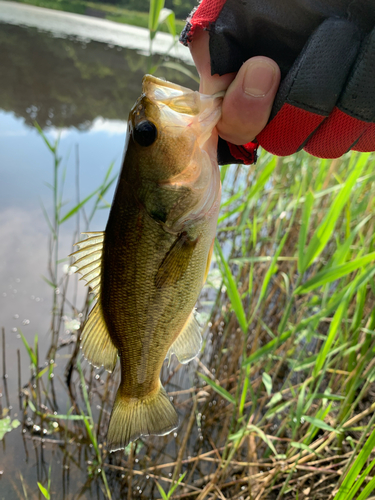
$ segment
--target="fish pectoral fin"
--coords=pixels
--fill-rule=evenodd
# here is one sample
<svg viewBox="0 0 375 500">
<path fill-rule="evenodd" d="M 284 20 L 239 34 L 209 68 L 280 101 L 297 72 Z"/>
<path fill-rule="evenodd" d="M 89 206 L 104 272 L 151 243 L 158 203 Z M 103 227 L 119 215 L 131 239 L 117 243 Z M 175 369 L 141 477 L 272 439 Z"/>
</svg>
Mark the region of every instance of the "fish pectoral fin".
<svg viewBox="0 0 375 500">
<path fill-rule="evenodd" d="M 163 260 L 155 276 L 155 284 L 157 288 L 173 285 L 179 281 L 186 271 L 198 240 L 199 239 L 191 240 L 186 232 L 182 232 L 173 244 Z"/>
<path fill-rule="evenodd" d="M 172 354 L 175 354 L 179 361 L 179 362 L 184 364 L 189 362 L 197 356 L 201 348 L 202 342 L 201 329 L 194 315 L 194 311 L 192 311 L 181 332 L 169 349 L 167 355 L 168 360 L 170 361 Z"/>
<path fill-rule="evenodd" d="M 110 451 L 116 451 L 125 448 L 129 442 L 133 441 L 142 436 L 155 435 L 161 436 L 169 433 L 178 427 L 178 416 L 166 392 L 159 381 L 159 387 L 157 391 L 139 399 L 134 397 L 124 396 L 121 392 L 121 385 L 118 390 L 112 412 L 107 437 L 107 441 Z"/>
<path fill-rule="evenodd" d="M 110 337 L 102 312 L 100 300 L 99 300 L 92 310 L 84 327 L 81 339 L 81 347 L 84 357 L 93 365 L 98 368 L 102 366 L 109 372 L 113 372 L 117 362 L 118 352 Z"/>
<path fill-rule="evenodd" d="M 86 286 L 90 286 L 92 292 L 99 296 L 101 273 L 102 256 L 104 237 L 104 232 L 88 232 L 82 233 L 89 237 L 75 244 L 79 249 L 75 252 L 69 255 L 75 259 L 74 265 L 77 269 L 76 272 L 82 274 L 81 280 L 86 281 Z"/>
</svg>

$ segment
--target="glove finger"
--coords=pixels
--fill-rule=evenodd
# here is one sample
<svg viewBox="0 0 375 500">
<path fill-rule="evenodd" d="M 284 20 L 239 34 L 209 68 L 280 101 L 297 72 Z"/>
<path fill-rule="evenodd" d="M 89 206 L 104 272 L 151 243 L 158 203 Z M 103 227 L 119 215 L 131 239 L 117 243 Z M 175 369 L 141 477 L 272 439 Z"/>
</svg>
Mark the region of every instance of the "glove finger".
<svg viewBox="0 0 375 500">
<path fill-rule="evenodd" d="M 222 117 L 217 127 L 220 136 L 227 141 L 236 145 L 241 145 L 253 140 L 256 136 L 266 125 L 270 115 L 273 103 L 278 87 L 280 79 L 280 72 L 277 65 L 273 60 L 260 56 L 251 59 L 245 62 L 240 69 L 233 82 L 229 85 L 224 98 L 222 108 Z"/>
<path fill-rule="evenodd" d="M 353 65 L 360 46 L 361 38 L 358 28 L 352 23 L 344 19 L 330 18 L 323 22 L 310 38 L 306 46 L 281 84 L 275 100 L 270 122 L 266 127 L 257 137 L 258 142 L 263 148 L 272 153 L 281 156 L 290 155 L 301 149 L 323 121 L 329 116 L 334 107 Z"/>
<path fill-rule="evenodd" d="M 375 88 L 374 84 L 375 80 L 375 28 L 368 37 L 366 41 L 362 55 L 363 61 L 360 62 L 360 68 L 356 84 L 353 89 L 353 98 L 359 100 L 359 104 L 362 108 L 360 115 L 364 121 L 372 122 L 368 126 L 365 132 L 361 135 L 356 143 L 351 149 L 363 152 L 370 152 L 375 151 Z"/>
<path fill-rule="evenodd" d="M 375 124 L 371 124 L 367 129 L 361 136 L 358 141 L 351 149 L 356 151 L 363 152 L 371 152 L 375 151 Z"/>
<path fill-rule="evenodd" d="M 368 36 L 363 42 L 354 67 L 350 75 L 344 90 L 333 111 L 311 138 L 304 149 L 312 155 L 327 158 L 338 158 L 352 148 L 356 149 L 362 145 L 357 143 L 375 120 L 375 91 L 374 87 L 375 77 L 375 30 Z M 372 147 L 371 151 L 375 150 L 375 143 L 367 145 Z"/>
</svg>

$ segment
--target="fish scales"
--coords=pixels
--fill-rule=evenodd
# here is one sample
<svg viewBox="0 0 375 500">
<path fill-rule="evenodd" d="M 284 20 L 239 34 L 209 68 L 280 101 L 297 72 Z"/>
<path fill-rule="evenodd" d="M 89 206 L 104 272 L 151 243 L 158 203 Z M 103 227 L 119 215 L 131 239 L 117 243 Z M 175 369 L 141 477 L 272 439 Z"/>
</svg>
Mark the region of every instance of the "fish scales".
<svg viewBox="0 0 375 500">
<path fill-rule="evenodd" d="M 188 362 L 198 354 L 202 341 L 198 324 L 194 317 L 193 309 L 208 272 L 216 229 L 221 190 L 219 170 L 216 161 L 217 135 L 214 128 L 220 117 L 221 109 L 221 96 L 206 96 L 148 75 L 143 79 L 143 92 L 130 113 L 125 156 L 105 233 L 87 233 L 91 241 L 78 243 L 79 249 L 74 256 L 83 266 L 77 270 L 94 285 L 97 301 L 83 329 L 81 344 L 84 356 L 93 364 L 113 371 L 119 355 L 121 367 L 121 379 L 111 416 L 107 439 L 111 451 L 122 448 L 142 435 L 164 435 L 178 426 L 178 416 L 160 381 L 160 372 L 165 358 L 175 354 L 181 362 Z M 93 259 L 88 273 L 86 264 Z"/>
</svg>

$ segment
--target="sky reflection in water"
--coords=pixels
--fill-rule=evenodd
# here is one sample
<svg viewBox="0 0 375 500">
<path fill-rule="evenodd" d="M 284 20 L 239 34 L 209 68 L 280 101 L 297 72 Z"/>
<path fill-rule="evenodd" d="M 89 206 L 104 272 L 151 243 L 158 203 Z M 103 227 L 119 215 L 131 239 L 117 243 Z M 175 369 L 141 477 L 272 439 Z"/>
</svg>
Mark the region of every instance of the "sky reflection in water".
<svg viewBox="0 0 375 500">
<path fill-rule="evenodd" d="M 53 169 L 53 157 L 33 125 L 34 119 L 43 127 L 48 138 L 53 141 L 60 135 L 59 155 L 63 158 L 62 168 L 67 167 L 63 214 L 74 206 L 76 201 L 76 149 L 78 145 L 80 192 L 81 200 L 99 186 L 110 164 L 114 162 L 114 173 L 120 169 L 125 139 L 127 115 L 139 94 L 142 78 L 148 67 L 148 59 L 132 50 L 69 38 L 63 38 L 40 32 L 35 28 L 27 28 L 0 23 L 2 83 L 0 93 L 0 226 L 2 238 L 0 265 L 0 311 L 1 323 L 8 331 L 16 326 L 13 315 L 31 317 L 39 310 L 33 302 L 18 303 L 20 293 L 27 297 L 51 295 L 49 287 L 39 277 L 47 272 L 49 231 L 41 210 L 41 200 L 49 213 L 52 209 L 52 195 L 45 183 L 52 183 Z M 24 325 L 25 335 L 29 329 L 43 334 L 48 328 L 49 310 L 46 304 L 42 315 L 37 312 L 37 320 Z M 60 256 L 70 253 L 75 225 L 73 221 L 62 226 Z M 182 74 L 163 67 L 158 74 L 183 85 L 192 86 L 193 82 Z M 100 210 L 91 224 L 90 230 L 104 230 L 109 210 Z M 8 293 L 16 279 L 20 280 L 18 295 Z M 111 204 L 115 183 L 106 195 L 106 201 Z"/>
</svg>

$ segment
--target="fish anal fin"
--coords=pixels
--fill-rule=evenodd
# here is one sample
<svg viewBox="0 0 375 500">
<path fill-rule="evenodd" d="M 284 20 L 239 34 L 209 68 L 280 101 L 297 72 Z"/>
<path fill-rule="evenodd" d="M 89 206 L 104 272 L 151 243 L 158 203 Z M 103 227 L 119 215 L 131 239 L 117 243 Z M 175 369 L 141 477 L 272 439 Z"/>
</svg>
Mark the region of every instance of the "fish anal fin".
<svg viewBox="0 0 375 500">
<path fill-rule="evenodd" d="M 129 442 L 133 441 L 142 436 L 155 435 L 164 436 L 178 427 L 178 416 L 167 394 L 159 381 L 159 388 L 154 392 L 140 399 L 123 395 L 121 391 L 121 385 L 118 390 L 112 412 L 107 437 L 107 441 L 110 451 L 116 451 L 125 448 Z"/>
<path fill-rule="evenodd" d="M 201 329 L 194 315 L 194 311 L 193 311 L 186 322 L 180 334 L 168 350 L 167 357 L 170 361 L 172 354 L 175 354 L 180 363 L 186 364 L 197 356 L 201 348 L 202 342 Z"/>
<path fill-rule="evenodd" d="M 93 308 L 85 325 L 83 331 L 81 338 L 81 348 L 84 356 L 90 363 L 96 367 L 104 366 L 107 371 L 112 372 L 116 365 L 118 353 L 116 348 L 111 339 L 102 313 L 100 299 Z"/>
<path fill-rule="evenodd" d="M 156 287 L 160 288 L 173 285 L 179 281 L 185 273 L 197 243 L 198 239 L 191 240 L 186 232 L 182 232 L 174 243 L 164 258 L 155 276 L 155 283 Z"/>
</svg>

